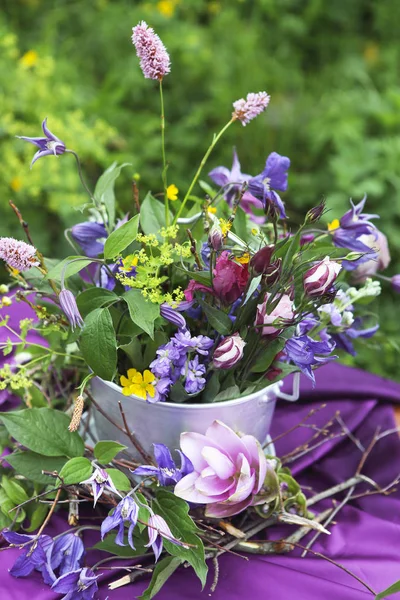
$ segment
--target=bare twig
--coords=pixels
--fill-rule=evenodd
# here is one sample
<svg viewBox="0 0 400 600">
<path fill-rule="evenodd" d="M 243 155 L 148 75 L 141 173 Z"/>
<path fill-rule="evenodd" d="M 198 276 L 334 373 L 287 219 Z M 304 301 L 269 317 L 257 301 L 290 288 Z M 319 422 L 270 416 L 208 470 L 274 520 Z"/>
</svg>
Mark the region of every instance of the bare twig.
<svg viewBox="0 0 400 600">
<path fill-rule="evenodd" d="M 336 417 L 336 419 L 339 424 L 344 432 L 356 446 L 361 452 L 365 452 L 365 448 L 359 439 L 354 436 L 341 417 L 337 412 Z"/>
<path fill-rule="evenodd" d="M 118 405 L 125 428 L 125 432 L 131 442 L 142 457 L 146 462 L 147 464 L 154 465 L 154 461 L 152 457 L 145 451 L 140 443 L 134 435 L 130 430 L 128 425 L 121 401 L 118 401 Z"/>
<path fill-rule="evenodd" d="M 322 409 L 326 407 L 326 404 L 323 404 L 319 407 L 311 409 L 307 415 L 298 423 L 286 431 L 278 435 L 274 438 L 266 443 L 264 447 L 279 440 L 303 425 L 307 420 Z"/>
</svg>

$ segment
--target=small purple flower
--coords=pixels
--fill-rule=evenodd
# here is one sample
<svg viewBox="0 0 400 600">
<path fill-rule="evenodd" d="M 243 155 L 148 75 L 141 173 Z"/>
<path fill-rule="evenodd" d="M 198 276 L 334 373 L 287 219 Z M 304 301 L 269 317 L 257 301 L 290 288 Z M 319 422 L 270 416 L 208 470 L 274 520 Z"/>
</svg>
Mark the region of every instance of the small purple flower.
<svg viewBox="0 0 400 600">
<path fill-rule="evenodd" d="M 104 491 L 104 490 L 108 490 L 120 496 L 121 496 L 115 487 L 110 476 L 105 469 L 97 467 L 90 478 L 79 483 L 93 486 L 92 487 L 92 493 L 94 497 L 94 506 L 96 505 L 97 501 Z"/>
<path fill-rule="evenodd" d="M 249 192 L 254 196 L 262 200 L 265 208 L 274 215 L 278 213 L 280 218 L 286 218 L 284 205 L 279 195 L 275 190 L 286 191 L 288 186 L 288 170 L 290 166 L 290 159 L 275 152 L 268 156 L 264 170 L 258 175 L 249 180 Z"/>
<path fill-rule="evenodd" d="M 352 341 L 353 339 L 362 338 L 367 339 L 371 337 L 376 333 L 379 328 L 378 324 L 374 326 L 366 328 L 362 328 L 362 322 L 363 322 L 361 318 L 356 318 L 351 326 L 344 331 L 340 333 L 334 333 L 331 338 L 336 342 L 336 347 L 342 349 L 353 356 L 357 355 Z"/>
<path fill-rule="evenodd" d="M 175 325 L 181 330 L 186 328 L 186 322 L 184 317 L 178 311 L 174 309 L 167 303 L 163 302 L 160 306 L 160 312 L 161 316 L 170 322 Z"/>
<path fill-rule="evenodd" d="M 210 348 L 212 347 L 214 343 L 212 339 L 206 336 L 202 335 L 192 337 L 189 331 L 187 330 L 185 331 L 180 331 L 174 336 L 176 347 L 179 349 L 184 349 L 188 351 L 188 352 L 195 351 L 205 356 L 208 356 Z"/>
<path fill-rule="evenodd" d="M 154 31 L 153 28 L 149 27 L 145 21 L 141 21 L 138 25 L 133 28 L 132 42 L 135 46 L 137 55 L 140 59 L 140 66 L 145 78 L 149 78 L 155 80 L 162 80 L 164 76 L 170 72 L 170 58 L 166 49 L 159 37 Z"/>
<path fill-rule="evenodd" d="M 53 543 L 52 537 L 45 535 L 41 535 L 38 537 L 34 535 L 19 534 L 9 530 L 5 529 L 2 534 L 6 541 L 13 546 L 22 546 L 23 552 L 19 556 L 10 571 L 11 575 L 18 578 L 28 576 L 34 569 L 41 572 L 46 577 L 45 567 L 47 559 L 47 553 L 50 549 Z"/>
<path fill-rule="evenodd" d="M 206 380 L 204 376 L 206 371 L 206 367 L 202 364 L 199 364 L 199 358 L 197 354 L 192 360 L 187 362 L 189 363 L 183 367 L 182 366 L 181 375 L 186 377 L 184 387 L 187 393 L 192 394 L 196 394 L 203 390 L 205 386 Z"/>
<path fill-rule="evenodd" d="M 86 256 L 95 258 L 104 251 L 104 239 L 107 238 L 108 234 L 104 224 L 97 222 L 88 222 L 79 223 L 73 226 L 71 230 L 71 234 L 75 241 L 77 242 L 84 252 Z"/>
<path fill-rule="evenodd" d="M 118 531 L 115 539 L 115 543 L 121 546 L 125 546 L 124 541 L 124 523 L 129 522 L 128 537 L 128 542 L 132 549 L 135 549 L 133 542 L 133 532 L 137 523 L 139 508 L 135 501 L 129 496 L 127 496 L 121 500 L 114 510 L 112 515 L 106 517 L 101 526 L 101 539 L 103 540 L 104 536 L 110 531 L 118 526 Z"/>
<path fill-rule="evenodd" d="M 171 386 L 173 382 L 169 377 L 165 377 L 158 379 L 154 382 L 155 388 L 155 394 L 152 399 L 149 395 L 147 401 L 150 403 L 154 403 L 161 402 L 165 401 L 168 394 Z"/>
<path fill-rule="evenodd" d="M 8 266 L 19 271 L 26 271 L 40 264 L 36 254 L 37 251 L 35 247 L 22 241 L 17 240 L 9 237 L 2 237 L 0 240 L 0 258 L 5 261 Z"/>
<path fill-rule="evenodd" d="M 18 138 L 31 143 L 38 147 L 39 149 L 34 156 L 31 163 L 31 168 L 36 161 L 40 158 L 49 155 L 58 155 L 63 154 L 66 150 L 66 146 L 61 140 L 51 133 L 47 126 L 47 118 L 45 118 L 42 123 L 42 129 L 45 137 L 35 137 L 17 136 Z"/>
<path fill-rule="evenodd" d="M 90 568 L 85 568 L 76 570 L 63 575 L 54 582 L 51 588 L 54 592 L 66 595 L 60 600 L 92 600 L 98 590 L 97 577 Z"/>
<path fill-rule="evenodd" d="M 83 327 L 84 322 L 77 306 L 75 298 L 72 292 L 65 288 L 61 290 L 59 296 L 60 306 L 63 311 L 67 317 L 71 325 L 72 331 L 77 327 Z"/>
<path fill-rule="evenodd" d="M 234 111 L 232 114 L 233 117 L 241 121 L 243 126 L 245 126 L 252 120 L 264 111 L 267 107 L 271 97 L 264 91 L 263 92 L 253 93 L 248 93 L 246 99 L 242 98 L 233 103 Z"/>
<path fill-rule="evenodd" d="M 159 515 L 154 514 L 149 517 L 148 525 L 149 541 L 146 547 L 152 546 L 153 551 L 155 555 L 155 561 L 157 561 L 162 551 L 163 545 L 163 538 L 176 545 L 186 547 L 184 544 L 174 537 L 166 521 Z"/>
<path fill-rule="evenodd" d="M 316 341 L 306 335 L 289 339 L 286 343 L 285 352 L 289 360 L 295 364 L 300 370 L 304 374 L 315 384 L 315 379 L 312 367 L 319 366 L 337 358 L 337 356 L 328 356 L 335 349 L 335 343 L 331 342 L 327 340 L 323 341 Z"/>
<path fill-rule="evenodd" d="M 133 471 L 133 474 L 143 476 L 155 476 L 163 487 L 176 484 L 180 479 L 193 471 L 193 466 L 190 460 L 178 449 L 181 459 L 181 467 L 178 469 L 173 459 L 169 448 L 163 444 L 153 444 L 155 458 L 158 466 L 146 465 L 139 467 Z"/>
<path fill-rule="evenodd" d="M 397 293 L 400 293 L 400 274 L 397 274 L 391 278 L 391 282 L 393 290 Z"/>
<path fill-rule="evenodd" d="M 160 346 L 156 352 L 158 358 L 155 359 L 149 366 L 150 370 L 159 378 L 170 377 L 172 368 L 175 365 L 181 362 L 182 358 L 182 353 L 184 357 L 186 352 L 182 352 L 182 349 L 178 349 L 174 343 L 171 341 L 166 344 Z"/>
<path fill-rule="evenodd" d="M 200 253 L 201 257 L 202 260 L 206 268 L 209 269 L 210 263 L 210 258 L 211 250 L 209 244 L 205 241 L 202 245 Z"/>
</svg>

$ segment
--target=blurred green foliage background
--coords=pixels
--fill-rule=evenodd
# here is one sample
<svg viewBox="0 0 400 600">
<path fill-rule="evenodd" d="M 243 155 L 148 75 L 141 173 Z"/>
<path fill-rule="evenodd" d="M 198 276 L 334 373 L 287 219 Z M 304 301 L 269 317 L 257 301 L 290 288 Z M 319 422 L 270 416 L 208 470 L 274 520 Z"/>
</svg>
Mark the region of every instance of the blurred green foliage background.
<svg viewBox="0 0 400 600">
<path fill-rule="evenodd" d="M 160 191 L 159 97 L 156 84 L 143 78 L 130 39 L 132 27 L 142 18 L 156 29 L 172 56 L 172 72 L 163 82 L 167 116 L 167 151 L 170 164 L 169 179 L 183 191 L 212 136 L 230 117 L 232 102 L 250 91 L 268 90 L 272 97 L 269 109 L 246 128 L 235 124 L 211 158 L 209 166 L 231 165 L 233 145 L 238 149 L 244 172 L 259 173 L 269 152 L 276 151 L 291 157 L 290 188 L 285 198 L 289 216 L 297 223 L 304 211 L 326 197 L 330 210 L 327 220 L 342 216 L 350 197 L 357 201 L 367 192 L 369 212 L 380 213 L 380 227 L 390 239 L 392 258 L 389 274 L 400 272 L 400 165 L 400 100 L 398 24 L 400 20 L 399 0 L 330 2 L 322 0 L 150 0 L 146 2 L 127 0 L 0 0 L 0 235 L 20 235 L 19 226 L 7 202 L 11 197 L 29 222 L 35 242 L 45 254 L 62 255 L 66 248 L 62 230 L 83 218 L 75 208 L 86 200 L 78 179 L 72 155 L 41 160 L 28 169 L 35 148 L 16 139 L 15 135 L 40 135 L 40 123 L 47 115 L 49 128 L 80 156 L 90 185 L 113 160 L 132 162 L 132 168 L 124 170 L 117 187 L 119 200 L 127 210 L 132 202 L 131 179 L 138 172 L 142 191 Z M 399 340 L 400 324 L 394 292 L 387 288 L 377 307 L 381 314 L 381 331 L 358 356 L 355 364 L 400 380 L 397 345 L 387 339 Z"/>
</svg>

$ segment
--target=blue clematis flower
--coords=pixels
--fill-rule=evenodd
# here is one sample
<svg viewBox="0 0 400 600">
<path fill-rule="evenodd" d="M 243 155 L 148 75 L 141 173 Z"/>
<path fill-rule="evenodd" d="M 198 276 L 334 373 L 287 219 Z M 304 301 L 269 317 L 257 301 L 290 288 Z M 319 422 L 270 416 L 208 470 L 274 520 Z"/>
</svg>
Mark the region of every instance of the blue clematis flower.
<svg viewBox="0 0 400 600">
<path fill-rule="evenodd" d="M 278 214 L 280 218 L 286 218 L 285 208 L 283 202 L 278 194 L 275 190 L 286 191 L 288 186 L 288 170 L 290 166 L 290 159 L 273 151 L 267 158 L 265 167 L 261 174 L 254 177 L 249 180 L 248 191 L 254 196 L 263 201 L 265 209 L 274 214 Z"/>
<path fill-rule="evenodd" d="M 146 465 L 139 467 L 133 471 L 133 474 L 144 476 L 155 476 L 162 486 L 174 485 L 186 475 L 193 471 L 193 466 L 190 460 L 178 449 L 181 459 L 181 467 L 178 469 L 167 446 L 163 444 L 153 444 L 154 448 L 154 453 L 156 460 L 158 466 Z"/>
<path fill-rule="evenodd" d="M 60 139 L 50 132 L 47 126 L 47 118 L 45 118 L 42 123 L 42 129 L 45 137 L 37 137 L 17 136 L 18 138 L 31 143 L 38 147 L 39 149 L 34 156 L 31 163 L 31 168 L 36 161 L 40 158 L 49 155 L 58 155 L 63 154 L 66 150 L 66 146 Z"/>
<path fill-rule="evenodd" d="M 225 191 L 224 196 L 229 205 L 231 204 L 233 199 L 240 191 L 243 183 L 251 179 L 251 175 L 241 173 L 241 166 L 235 148 L 233 154 L 233 161 L 231 170 L 223 166 L 216 167 L 208 174 L 212 181 L 218 185 L 226 188 Z"/>
<path fill-rule="evenodd" d="M 312 366 L 320 366 L 331 360 L 335 360 L 338 356 L 328 356 L 335 349 L 335 343 L 327 339 L 320 341 L 316 341 L 306 335 L 302 335 L 291 339 L 286 342 L 285 351 L 287 358 L 297 366 L 303 374 L 307 376 L 315 384 L 315 379 Z"/>
<path fill-rule="evenodd" d="M 104 251 L 104 240 L 108 235 L 106 228 L 103 223 L 87 221 L 74 225 L 71 230 L 71 234 L 74 239 L 79 245 L 87 256 L 91 258 L 95 258 Z"/>
<path fill-rule="evenodd" d="M 156 563 L 163 549 L 163 538 L 176 545 L 182 546 L 187 549 L 188 547 L 178 539 L 174 537 L 167 523 L 160 515 L 152 514 L 149 519 L 148 526 L 149 542 L 144 546 L 148 547 L 152 546 L 153 551 L 155 555 L 155 561 Z"/>
<path fill-rule="evenodd" d="M 115 487 L 110 476 L 105 469 L 97 467 L 90 478 L 84 481 L 80 482 L 82 484 L 91 485 L 92 489 L 92 493 L 94 498 L 94 506 L 95 506 L 99 498 L 105 490 L 110 491 L 121 497 L 121 495 Z"/>
<path fill-rule="evenodd" d="M 38 537 L 34 535 L 19 534 L 15 532 L 5 529 L 2 534 L 6 541 L 13 546 L 21 546 L 23 551 L 17 559 L 10 571 L 10 574 L 15 577 L 23 577 L 27 576 L 34 570 L 41 572 L 47 582 L 45 566 L 47 561 L 47 554 L 53 544 L 53 539 L 47 535 L 41 535 Z"/>
<path fill-rule="evenodd" d="M 103 540 L 104 536 L 110 531 L 118 526 L 118 531 L 115 540 L 116 545 L 124 546 L 124 523 L 129 522 L 128 537 L 128 542 L 132 549 L 135 549 L 133 542 L 133 531 L 137 523 L 139 508 L 135 501 L 129 496 L 127 496 L 121 500 L 114 510 L 113 514 L 107 517 L 103 522 L 101 526 L 101 539 Z"/>
<path fill-rule="evenodd" d="M 378 324 L 371 327 L 366 328 L 362 328 L 362 318 L 356 318 L 353 323 L 351 327 L 348 328 L 343 332 L 333 334 L 332 338 L 335 340 L 337 347 L 345 351 L 355 357 L 356 353 L 354 346 L 352 342 L 353 339 L 362 338 L 370 338 L 376 333 L 379 328 Z"/>
<path fill-rule="evenodd" d="M 92 600 L 98 590 L 97 577 L 91 569 L 87 568 L 83 568 L 65 574 L 58 578 L 53 584 L 51 588 L 54 592 L 66 595 L 60 600 Z"/>
<path fill-rule="evenodd" d="M 52 570 L 59 568 L 59 574 L 60 576 L 80 568 L 81 566 L 81 561 L 85 551 L 84 545 L 82 539 L 77 535 L 73 533 L 67 533 L 54 540 L 49 559 Z"/>
</svg>

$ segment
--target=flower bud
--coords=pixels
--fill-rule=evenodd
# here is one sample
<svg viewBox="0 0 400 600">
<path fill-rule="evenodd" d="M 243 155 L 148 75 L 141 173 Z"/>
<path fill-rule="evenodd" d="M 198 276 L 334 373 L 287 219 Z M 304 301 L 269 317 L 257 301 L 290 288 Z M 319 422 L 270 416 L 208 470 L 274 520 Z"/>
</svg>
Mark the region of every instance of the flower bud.
<svg viewBox="0 0 400 600">
<path fill-rule="evenodd" d="M 400 274 L 397 274 L 391 278 L 392 287 L 393 289 L 396 293 L 400 293 Z"/>
<path fill-rule="evenodd" d="M 271 264 L 271 259 L 276 246 L 270 245 L 262 248 L 251 258 L 250 263 L 251 268 L 255 271 L 258 275 L 266 273 L 268 268 Z"/>
<path fill-rule="evenodd" d="M 80 313 L 74 296 L 71 291 L 64 288 L 61 291 L 59 295 L 60 306 L 63 311 L 67 317 L 70 323 L 73 331 L 77 326 L 82 328 L 84 322 Z"/>
<path fill-rule="evenodd" d="M 226 337 L 217 347 L 213 355 L 213 366 L 217 369 L 229 369 L 236 365 L 241 360 L 243 356 L 244 347 L 246 343 L 237 332 L 236 334 Z"/>
<path fill-rule="evenodd" d="M 328 256 L 316 264 L 304 274 L 303 279 L 304 290 L 307 295 L 311 297 L 317 297 L 326 294 L 336 279 L 342 267 L 337 262 L 331 261 Z"/>
<path fill-rule="evenodd" d="M 314 207 L 309 210 L 306 215 L 306 220 L 304 221 L 308 224 L 318 222 L 325 210 L 325 203 L 323 200 L 321 203 Z"/>
<path fill-rule="evenodd" d="M 224 238 L 221 227 L 220 227 L 219 223 L 215 222 L 212 226 L 209 233 L 209 243 L 211 247 L 212 247 L 214 251 L 217 251 L 221 249 L 223 245 L 223 240 Z"/>
</svg>

